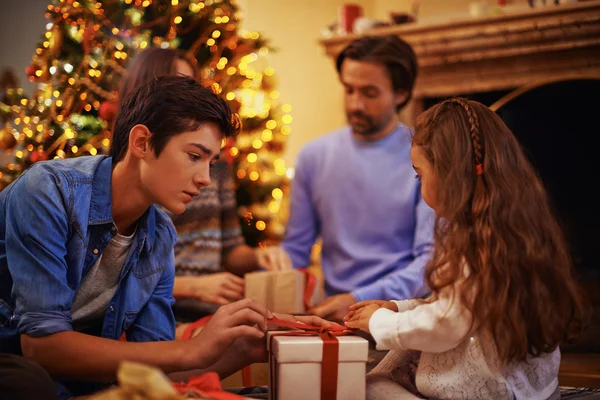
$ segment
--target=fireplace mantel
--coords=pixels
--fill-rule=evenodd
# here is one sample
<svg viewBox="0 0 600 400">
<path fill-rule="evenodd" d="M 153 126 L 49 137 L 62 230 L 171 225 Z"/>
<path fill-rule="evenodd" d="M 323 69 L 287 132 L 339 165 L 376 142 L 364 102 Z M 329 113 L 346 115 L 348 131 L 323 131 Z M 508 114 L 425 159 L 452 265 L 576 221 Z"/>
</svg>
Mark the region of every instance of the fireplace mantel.
<svg viewBox="0 0 600 400">
<path fill-rule="evenodd" d="M 370 30 L 369 35 L 381 35 L 396 34 L 411 44 L 417 53 L 420 70 L 415 89 L 415 98 L 438 97 L 510 89 L 537 82 L 576 76 L 600 76 L 600 0 L 593 0 L 559 6 L 550 6 L 499 16 L 464 20 L 432 25 L 414 23 Z M 321 40 L 328 56 L 335 57 L 351 41 L 360 35 L 348 35 Z"/>
</svg>

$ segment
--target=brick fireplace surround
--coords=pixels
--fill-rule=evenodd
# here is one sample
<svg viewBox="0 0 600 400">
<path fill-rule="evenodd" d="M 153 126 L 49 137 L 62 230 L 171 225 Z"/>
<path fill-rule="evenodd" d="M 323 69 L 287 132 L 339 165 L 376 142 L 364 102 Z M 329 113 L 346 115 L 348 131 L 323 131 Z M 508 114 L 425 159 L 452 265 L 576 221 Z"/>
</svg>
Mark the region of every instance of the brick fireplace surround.
<svg viewBox="0 0 600 400">
<path fill-rule="evenodd" d="M 450 22 L 433 25 L 427 25 L 415 23 L 374 29 L 368 35 L 397 34 L 412 45 L 418 57 L 420 69 L 413 100 L 402 112 L 401 119 L 411 126 L 416 116 L 428 106 L 445 97 L 472 95 L 476 100 L 479 93 L 500 93 L 504 96 L 493 104 L 487 104 L 496 111 L 521 93 L 547 83 L 583 79 L 600 80 L 600 0 L 590 0 L 566 5 L 540 8 L 491 17 Z M 588 265 L 586 284 L 595 308 L 595 319 L 592 327 L 584 339 L 584 345 L 564 348 L 559 379 L 561 385 L 600 388 L 600 277 L 600 263 L 590 270 Z M 322 40 L 322 44 L 327 55 L 333 58 L 352 40 L 360 36 L 349 35 Z M 599 129 L 594 126 L 589 133 L 600 133 Z M 592 100 L 600 106 L 596 93 Z M 593 175 L 597 182 L 597 174 Z"/>
</svg>

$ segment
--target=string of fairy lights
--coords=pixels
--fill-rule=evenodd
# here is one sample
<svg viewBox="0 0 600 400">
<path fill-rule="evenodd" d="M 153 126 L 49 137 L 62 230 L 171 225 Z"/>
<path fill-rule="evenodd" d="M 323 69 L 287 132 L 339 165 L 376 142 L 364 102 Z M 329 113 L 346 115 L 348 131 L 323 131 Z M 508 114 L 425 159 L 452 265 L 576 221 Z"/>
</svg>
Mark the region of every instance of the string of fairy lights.
<svg viewBox="0 0 600 400">
<path fill-rule="evenodd" d="M 267 232 L 276 237 L 282 235 L 285 216 L 282 211 L 291 174 L 281 156 L 293 120 L 290 104 L 280 104 L 280 94 L 276 89 L 275 70 L 267 64 L 269 49 L 265 40 L 256 32 L 238 32 L 240 13 L 236 0 L 90 0 L 55 0 L 48 8 L 46 30 L 26 72 L 36 87 L 35 94 L 28 99 L 19 88 L 8 92 L 12 104 L 0 104 L 0 113 L 11 116 L 0 132 L 0 150 L 14 151 L 14 160 L 0 167 L 0 179 L 4 187 L 32 163 L 44 160 L 106 153 L 110 145 L 110 119 L 115 115 L 119 78 L 124 74 L 127 60 L 148 46 L 183 49 L 198 65 L 202 82 L 224 96 L 240 116 L 244 128 L 236 140 L 223 143 L 225 154 L 232 164 L 239 187 L 247 186 L 251 199 L 239 207 L 244 219 L 258 231 Z"/>
</svg>

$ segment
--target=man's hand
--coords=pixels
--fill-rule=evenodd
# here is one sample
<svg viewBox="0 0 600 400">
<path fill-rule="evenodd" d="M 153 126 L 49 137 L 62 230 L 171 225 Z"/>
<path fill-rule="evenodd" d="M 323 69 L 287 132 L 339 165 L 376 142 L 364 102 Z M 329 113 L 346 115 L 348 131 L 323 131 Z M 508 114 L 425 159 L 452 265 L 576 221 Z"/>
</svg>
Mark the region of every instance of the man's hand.
<svg viewBox="0 0 600 400">
<path fill-rule="evenodd" d="M 181 289 L 185 297 L 191 297 L 203 302 L 220 305 L 226 305 L 244 298 L 244 279 L 227 272 L 213 274 L 195 277 L 178 277 L 175 279 L 180 280 Z"/>
<path fill-rule="evenodd" d="M 350 306 L 356 302 L 356 300 L 352 294 L 348 293 L 336 295 L 327 298 L 324 302 L 308 311 L 310 313 L 326 319 L 338 322 L 342 322 L 344 317 L 348 312 Z"/>
<path fill-rule="evenodd" d="M 292 263 L 291 259 L 289 255 L 282 247 L 278 246 L 273 246 L 265 248 L 256 248 L 256 256 L 259 266 L 267 270 L 274 271 L 279 271 L 292 269 Z"/>
<path fill-rule="evenodd" d="M 237 346 L 252 346 L 258 343 L 264 343 L 264 338 L 267 327 L 267 319 L 272 317 L 272 313 L 263 305 L 251 299 L 245 299 L 228 305 L 220 307 L 198 335 L 189 340 L 197 350 L 198 364 L 197 368 L 205 368 L 217 362 L 229 347 L 236 343 Z"/>
<path fill-rule="evenodd" d="M 284 314 L 274 313 L 275 317 L 281 320 L 298 323 L 310 325 L 318 327 L 325 327 L 340 326 L 339 324 L 331 321 L 328 321 L 324 319 L 314 315 L 304 316 L 297 316 L 289 314 Z M 279 326 L 269 321 L 268 326 L 268 330 L 284 330 L 288 328 Z"/>
<path fill-rule="evenodd" d="M 394 302 L 377 300 L 369 300 L 357 303 L 350 306 L 350 311 L 344 318 L 345 325 L 350 328 L 360 329 L 366 332 L 370 333 L 369 328 L 369 322 L 374 312 L 381 308 L 386 308 L 397 313 L 398 307 Z"/>
<path fill-rule="evenodd" d="M 386 308 L 394 312 L 398 312 L 398 308 L 395 302 L 379 300 L 367 300 L 359 302 L 354 304 L 349 307 L 350 311 L 349 315 L 355 310 L 371 305 L 375 304 L 382 308 Z"/>
</svg>

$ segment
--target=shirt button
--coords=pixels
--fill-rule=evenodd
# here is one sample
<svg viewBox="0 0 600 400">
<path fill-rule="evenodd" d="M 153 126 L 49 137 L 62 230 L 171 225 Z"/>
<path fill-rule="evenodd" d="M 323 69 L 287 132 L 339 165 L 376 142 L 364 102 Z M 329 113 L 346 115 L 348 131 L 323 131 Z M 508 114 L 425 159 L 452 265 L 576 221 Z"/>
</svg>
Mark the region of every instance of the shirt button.
<svg viewBox="0 0 600 400">
<path fill-rule="evenodd" d="M 93 254 L 98 254 L 99 252 L 99 250 L 98 249 L 94 249 L 93 252 Z"/>
<path fill-rule="evenodd" d="M 114 306 L 111 305 L 109 308 L 110 311 L 113 312 L 114 312 L 114 308 L 115 310 Z"/>
</svg>

